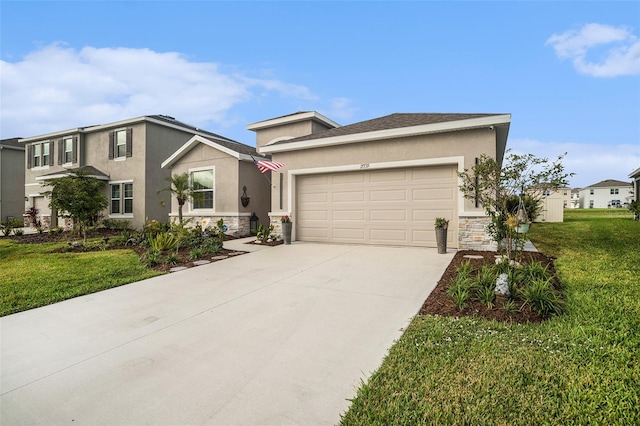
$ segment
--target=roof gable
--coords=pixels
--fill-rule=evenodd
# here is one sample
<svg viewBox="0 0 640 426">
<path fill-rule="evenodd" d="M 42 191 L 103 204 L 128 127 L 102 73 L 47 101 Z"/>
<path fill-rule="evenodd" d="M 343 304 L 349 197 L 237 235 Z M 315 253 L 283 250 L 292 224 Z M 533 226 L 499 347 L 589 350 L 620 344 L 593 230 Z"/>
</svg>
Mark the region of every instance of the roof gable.
<svg viewBox="0 0 640 426">
<path fill-rule="evenodd" d="M 257 153 L 255 148 L 230 140 L 228 141 L 205 137 L 200 135 L 195 135 L 184 144 L 160 165 L 163 168 L 169 168 L 171 167 L 196 146 L 201 143 L 211 147 L 229 155 L 239 160 L 252 161 L 254 156 L 261 159 L 265 158 Z"/>
</svg>

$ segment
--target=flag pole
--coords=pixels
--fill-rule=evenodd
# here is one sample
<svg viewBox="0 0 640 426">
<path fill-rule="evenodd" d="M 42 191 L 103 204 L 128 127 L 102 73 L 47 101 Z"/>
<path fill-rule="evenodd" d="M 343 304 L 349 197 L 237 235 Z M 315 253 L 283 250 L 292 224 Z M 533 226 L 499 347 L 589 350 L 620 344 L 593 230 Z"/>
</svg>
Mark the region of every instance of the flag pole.
<svg viewBox="0 0 640 426">
<path fill-rule="evenodd" d="M 271 183 L 272 184 L 270 179 L 265 175 L 267 174 L 261 173 L 269 183 L 271 187 Z M 250 155 L 254 163 L 254 165 L 258 166 L 257 165 L 257 162 L 253 156 L 251 155 Z"/>
</svg>

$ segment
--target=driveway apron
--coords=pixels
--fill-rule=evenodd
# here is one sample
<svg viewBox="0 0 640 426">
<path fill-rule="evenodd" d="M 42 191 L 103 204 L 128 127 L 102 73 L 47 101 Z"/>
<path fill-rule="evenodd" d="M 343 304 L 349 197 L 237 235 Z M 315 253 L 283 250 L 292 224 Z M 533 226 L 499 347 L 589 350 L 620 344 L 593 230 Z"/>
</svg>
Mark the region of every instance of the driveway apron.
<svg viewBox="0 0 640 426">
<path fill-rule="evenodd" d="M 0 423 L 9 425 L 34 424 L 118 425 L 122 424 L 221 425 L 325 425 L 338 423 L 360 384 L 373 372 L 436 284 L 454 254 L 436 255 L 436 249 L 294 243 L 270 248 L 1 318 L 0 323 Z"/>
</svg>

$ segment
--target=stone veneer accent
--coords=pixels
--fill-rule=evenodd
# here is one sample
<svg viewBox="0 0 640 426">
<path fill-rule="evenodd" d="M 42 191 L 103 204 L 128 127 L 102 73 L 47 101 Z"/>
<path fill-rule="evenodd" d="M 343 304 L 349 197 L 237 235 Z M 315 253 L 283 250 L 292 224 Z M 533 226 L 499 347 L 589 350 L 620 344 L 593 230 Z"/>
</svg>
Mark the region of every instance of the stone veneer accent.
<svg viewBox="0 0 640 426">
<path fill-rule="evenodd" d="M 274 228 L 273 233 L 277 235 L 282 235 L 282 225 L 281 218 L 288 214 L 282 213 L 283 214 L 277 213 L 270 213 L 269 215 L 270 219 L 270 223 Z"/>
<path fill-rule="evenodd" d="M 459 250 L 466 250 L 496 251 L 496 244 L 487 233 L 486 228 L 490 222 L 490 218 L 483 216 L 477 217 L 459 217 Z M 281 218 L 286 213 L 270 213 L 270 225 L 274 226 L 274 233 L 282 235 L 282 228 Z"/>
<path fill-rule="evenodd" d="M 458 230 L 459 246 L 459 250 L 470 250 L 491 251 L 496 250 L 496 244 L 491 238 L 487 232 L 486 227 L 490 222 L 490 218 L 486 216 L 482 216 L 478 217 L 459 217 L 459 232 Z"/>
<path fill-rule="evenodd" d="M 191 219 L 188 225 L 194 227 L 198 224 L 200 224 L 205 220 L 209 219 L 208 227 L 214 228 L 218 220 L 223 219 L 224 223 L 228 228 L 227 235 L 231 235 L 235 237 L 242 237 L 250 235 L 250 216 L 242 215 L 243 216 L 227 215 L 224 216 L 206 215 L 200 216 L 183 216 L 183 219 Z M 178 218 L 177 215 L 170 215 L 171 222 L 177 222 Z"/>
</svg>

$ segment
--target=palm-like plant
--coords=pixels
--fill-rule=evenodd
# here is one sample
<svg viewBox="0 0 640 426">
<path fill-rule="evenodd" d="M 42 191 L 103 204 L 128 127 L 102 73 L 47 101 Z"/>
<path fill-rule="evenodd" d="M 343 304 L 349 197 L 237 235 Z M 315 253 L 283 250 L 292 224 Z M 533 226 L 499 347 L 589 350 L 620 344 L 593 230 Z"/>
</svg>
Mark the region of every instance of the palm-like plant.
<svg viewBox="0 0 640 426">
<path fill-rule="evenodd" d="M 168 191 L 172 195 L 176 197 L 178 204 L 178 217 L 180 224 L 182 221 L 182 212 L 184 204 L 189 200 L 198 196 L 199 194 L 194 191 L 191 185 L 189 174 L 187 172 L 180 174 L 173 174 L 165 180 L 169 181 L 169 186 L 158 191 L 158 193 Z"/>
</svg>

